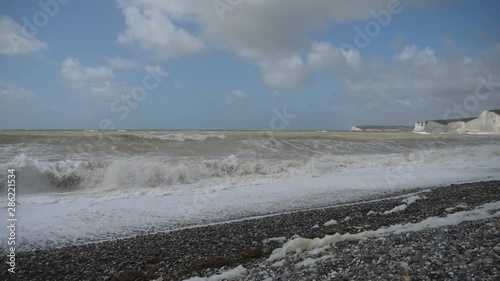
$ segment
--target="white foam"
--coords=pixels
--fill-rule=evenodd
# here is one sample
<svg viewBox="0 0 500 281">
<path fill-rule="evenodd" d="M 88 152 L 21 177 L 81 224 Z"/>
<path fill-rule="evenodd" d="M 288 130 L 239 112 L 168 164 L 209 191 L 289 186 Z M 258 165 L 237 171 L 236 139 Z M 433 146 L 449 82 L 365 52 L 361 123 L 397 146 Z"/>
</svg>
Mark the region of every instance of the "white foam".
<svg viewBox="0 0 500 281">
<path fill-rule="evenodd" d="M 421 196 L 417 195 L 413 195 L 411 196 L 406 198 L 401 201 L 405 203 L 408 205 L 410 205 L 414 203 L 418 200 L 421 200 L 422 198 Z"/>
<path fill-rule="evenodd" d="M 464 209 L 468 207 L 469 206 L 465 203 L 459 203 L 457 206 L 453 207 L 446 208 L 445 211 L 450 212 L 458 208 Z"/>
<path fill-rule="evenodd" d="M 248 274 L 248 270 L 241 265 L 239 265 L 239 266 L 233 269 L 229 270 L 217 275 L 215 275 L 208 277 L 194 277 L 189 279 L 185 279 L 185 281 L 213 281 L 228 280 L 232 280 L 237 278 L 241 278 L 247 275 Z"/>
<path fill-rule="evenodd" d="M 341 241 L 350 241 L 359 240 L 367 238 L 384 236 L 392 234 L 398 234 L 419 231 L 430 228 L 435 228 L 453 225 L 456 225 L 462 222 L 479 220 L 497 217 L 500 217 L 500 201 L 490 203 L 486 203 L 470 211 L 465 211 L 449 214 L 445 217 L 430 217 L 420 222 L 416 223 L 397 224 L 375 230 L 365 231 L 359 233 L 353 234 L 348 233 L 344 234 L 325 235 L 324 238 L 316 238 L 312 239 L 302 238 L 293 239 L 284 244 L 281 248 L 275 249 L 267 261 L 272 262 L 285 258 L 286 254 L 294 252 L 298 253 L 323 247 Z"/>
<path fill-rule="evenodd" d="M 432 135 L 430 133 L 426 132 L 414 131 L 413 133 L 417 134 L 426 135 Z"/>
<path fill-rule="evenodd" d="M 500 132 L 466 132 L 466 134 L 473 135 L 490 135 L 494 136 L 496 135 L 500 135 Z"/>
<path fill-rule="evenodd" d="M 22 204 L 18 214 L 22 219 L 22 227 L 27 230 L 18 233 L 19 251 L 40 247 L 67 245 L 104 240 L 147 232 L 163 231 L 187 226 L 307 208 L 311 208 L 360 200 L 391 191 L 469 181 L 490 180 L 500 179 L 500 152 L 496 144 L 439 148 L 418 151 L 394 148 L 395 153 L 385 154 L 378 152 L 395 147 L 393 143 L 377 142 L 370 144 L 378 147 L 369 152 L 370 146 L 343 143 L 330 150 L 326 148 L 333 142 L 319 140 L 303 142 L 290 140 L 271 146 L 274 148 L 296 146 L 306 149 L 300 151 L 300 157 L 279 154 L 275 157 L 264 157 L 269 153 L 259 154 L 253 158 L 246 158 L 238 154 L 209 159 L 201 157 L 169 158 L 164 155 L 156 156 L 97 157 L 93 160 L 62 160 L 34 156 L 29 153 L 15 154 L 10 162 L 1 162 L 0 168 L 17 168 L 20 177 L 17 201 Z M 336 154 L 331 152 L 340 147 L 344 147 L 350 151 L 363 150 L 352 154 Z M 324 154 L 304 156 L 304 151 L 314 150 L 316 145 Z M 168 145 L 181 146 L 187 143 L 160 142 Z M 0 173 L 0 185 L 5 184 L 5 173 Z M 0 205 L 6 205 L 6 197 L 0 197 Z M 0 231 L 0 240 L 4 240 L 6 233 Z M 207 150 L 202 141 L 190 145 L 200 145 Z M 18 145 L 15 149 L 21 152 L 24 148 Z"/>
<path fill-rule="evenodd" d="M 283 243 L 287 240 L 286 237 L 275 237 L 271 238 L 267 238 L 263 240 L 263 244 L 269 244 L 270 242 L 274 242 Z"/>
<path fill-rule="evenodd" d="M 287 159 L 266 159 L 262 157 L 248 158 L 232 155 L 213 159 L 199 158 L 170 158 L 163 156 L 146 156 L 101 158 L 96 157 L 91 160 L 42 160 L 38 157 L 23 153 L 16 156 L 10 163 L 0 164 L 0 168 L 16 168 L 22 173 L 26 188 L 22 190 L 27 193 L 44 192 L 59 192 L 71 190 L 84 191 L 128 191 L 135 192 L 143 188 L 162 188 L 165 192 L 176 193 L 196 192 L 242 186 L 288 182 L 309 178 L 381 167 L 385 170 L 390 184 L 396 185 L 401 181 L 417 181 L 421 176 L 415 172 L 422 167 L 435 166 L 442 170 L 452 167 L 465 167 L 474 162 L 492 162 L 500 160 L 500 151 L 497 145 L 473 146 L 475 147 L 456 147 L 387 154 L 367 154 L 337 155 L 325 154 L 316 156 Z M 272 146 L 277 149 L 280 145 L 291 144 L 291 141 Z M 5 175 L 0 175 L 1 185 Z M 304 150 L 312 150 L 310 146 Z"/>
<path fill-rule="evenodd" d="M 300 262 L 295 265 L 296 268 L 307 267 L 314 265 L 316 263 L 317 259 L 310 258 L 306 258 L 306 259 Z"/>
<path fill-rule="evenodd" d="M 388 210 L 381 213 L 384 215 L 391 214 L 396 212 L 400 212 L 406 210 L 406 208 L 410 205 L 414 203 L 418 200 L 422 199 L 423 198 L 418 195 L 412 195 L 412 196 L 405 198 L 401 201 L 406 204 L 403 204 L 399 205 L 390 210 Z M 368 216 L 376 214 L 380 214 L 377 212 L 375 212 L 371 210 L 367 214 Z"/>
<path fill-rule="evenodd" d="M 331 248 L 331 246 L 327 245 L 326 246 L 314 249 L 310 251 L 308 251 L 308 254 L 312 256 L 318 255 L 319 254 Z"/>
<path fill-rule="evenodd" d="M 220 139 L 224 139 L 227 137 L 223 134 L 161 134 L 147 133 L 149 134 L 140 135 L 138 136 L 147 139 L 157 139 L 169 141 L 176 141 L 183 142 L 187 140 L 196 141 L 204 141 L 210 138 Z"/>
<path fill-rule="evenodd" d="M 324 223 L 324 227 L 325 226 L 337 225 L 337 221 L 332 219 L 332 220 L 329 221 Z"/>
<path fill-rule="evenodd" d="M 385 215 L 397 212 L 403 211 L 408 207 L 407 204 L 401 204 L 403 205 L 399 205 L 390 210 L 383 212 L 384 216 Z"/>
<path fill-rule="evenodd" d="M 283 260 L 279 261 L 278 261 L 272 264 L 271 266 L 274 267 L 281 267 L 283 266 L 285 261 Z"/>
</svg>

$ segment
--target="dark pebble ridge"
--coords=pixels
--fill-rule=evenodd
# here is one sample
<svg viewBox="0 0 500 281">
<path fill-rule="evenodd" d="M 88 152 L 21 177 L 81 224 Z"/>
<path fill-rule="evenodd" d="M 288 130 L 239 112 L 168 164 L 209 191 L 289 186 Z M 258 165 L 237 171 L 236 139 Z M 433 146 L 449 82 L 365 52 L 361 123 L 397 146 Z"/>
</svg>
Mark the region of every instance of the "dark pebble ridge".
<svg viewBox="0 0 500 281">
<path fill-rule="evenodd" d="M 0 263 L 0 280 L 109 280 L 118 281 L 141 280 L 181 280 L 196 276 L 209 276 L 217 274 L 242 264 L 250 272 L 240 280 L 500 280 L 500 219 L 496 218 L 464 223 L 454 226 L 358 241 L 335 243 L 331 248 L 317 256 L 329 255 L 330 257 L 317 262 L 312 266 L 296 267 L 297 263 L 311 257 L 299 254 L 287 256 L 282 266 L 276 267 L 266 261 L 273 249 L 280 246 L 280 242 L 265 242 L 265 238 L 297 236 L 311 238 L 337 233 L 355 233 L 401 223 L 417 222 L 432 216 L 444 216 L 448 213 L 472 209 L 483 204 L 500 200 L 500 180 L 452 185 L 416 191 L 422 198 L 401 211 L 385 215 L 381 214 L 366 215 L 370 212 L 383 212 L 400 205 L 403 198 L 389 198 L 356 204 L 295 212 L 260 218 L 140 236 L 131 238 L 52 249 L 37 250 L 17 254 L 16 274 L 7 273 L 7 263 Z M 338 225 L 324 226 L 324 222 L 337 219 Z"/>
</svg>

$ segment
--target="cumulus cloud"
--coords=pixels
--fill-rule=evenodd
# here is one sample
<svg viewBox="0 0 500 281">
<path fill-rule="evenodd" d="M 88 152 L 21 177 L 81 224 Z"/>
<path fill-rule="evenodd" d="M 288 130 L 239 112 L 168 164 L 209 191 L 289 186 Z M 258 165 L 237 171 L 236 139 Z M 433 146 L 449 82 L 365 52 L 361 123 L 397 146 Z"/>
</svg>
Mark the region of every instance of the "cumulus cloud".
<svg viewBox="0 0 500 281">
<path fill-rule="evenodd" d="M 36 101 L 39 98 L 36 94 L 17 85 L 13 83 L 4 80 L 0 80 L 0 99 L 1 101 L 0 108 L 4 109 L 8 109 L 14 106 L 22 105 Z"/>
<path fill-rule="evenodd" d="M 225 21 L 221 21 L 213 11 L 213 6 L 206 11 L 198 11 L 202 18 L 205 29 L 205 35 L 211 40 L 225 45 L 239 54 L 250 51 L 267 57 L 278 56 L 289 56 L 299 52 L 309 46 L 309 38 L 310 32 L 317 30 L 332 23 L 354 20 L 363 20 L 371 17 L 370 10 L 379 9 L 386 5 L 385 1 L 348 1 L 316 0 L 307 1 L 295 0 L 279 0 L 271 1 L 247 0 L 226 15 Z M 185 3 L 187 11 L 199 1 L 191 1 L 190 5 Z"/>
<path fill-rule="evenodd" d="M 8 16 L 0 15 L 0 55 L 25 55 L 39 52 L 47 48 L 47 44 L 35 38 L 26 37 L 24 34 L 26 33 L 21 26 Z"/>
<path fill-rule="evenodd" d="M 109 66 L 113 68 L 119 69 L 123 69 L 125 70 L 137 68 L 141 66 L 141 64 L 140 62 L 135 60 L 131 60 L 125 59 L 121 57 L 116 57 L 112 58 L 109 58 L 108 61 Z"/>
<path fill-rule="evenodd" d="M 402 52 L 394 56 L 394 59 L 404 62 L 410 61 L 418 65 L 422 65 L 427 64 L 434 65 L 437 63 L 437 59 L 435 56 L 435 52 L 431 48 L 427 47 L 423 49 L 418 49 L 416 45 L 412 45 L 410 46 L 406 46 Z"/>
<path fill-rule="evenodd" d="M 160 58 L 165 59 L 190 55 L 201 51 L 205 48 L 205 44 L 185 30 L 176 26 L 163 11 L 155 9 L 145 9 L 140 7 L 128 5 L 123 7 L 122 11 L 125 17 L 125 22 L 127 26 L 127 30 L 118 36 L 118 43 L 137 45 L 142 49 L 152 51 Z"/>
<path fill-rule="evenodd" d="M 345 59 L 344 55 L 341 48 L 336 48 L 327 42 L 315 42 L 312 44 L 312 48 L 308 56 L 307 60 L 310 67 L 318 69 L 331 69 L 337 66 L 342 63 Z"/>
<path fill-rule="evenodd" d="M 403 44 L 404 40 L 404 36 L 400 33 L 396 33 L 398 34 L 389 42 L 389 46 L 393 48 L 400 48 Z"/>
<path fill-rule="evenodd" d="M 305 1 L 297 0 L 278 0 L 272 1 L 246 0 L 226 11 L 222 21 L 212 1 L 184 0 L 171 1 L 151 0 L 118 0 L 118 4 L 125 16 L 126 29 L 118 38 L 119 42 L 136 44 L 141 48 L 155 53 L 161 58 L 171 58 L 194 54 L 203 50 L 208 45 L 232 52 L 261 69 L 264 82 L 276 88 L 298 87 L 309 82 L 309 75 L 302 59 L 297 55 L 310 47 L 310 33 L 336 22 L 367 19 L 371 17 L 370 11 L 385 8 L 388 2 L 382 0 L 367 1 L 359 0 L 348 1 L 318 0 Z M 193 27 L 188 30 L 182 28 L 186 23 Z"/>
<path fill-rule="evenodd" d="M 239 90 L 234 90 L 234 91 L 228 94 L 226 94 L 226 101 L 227 105 L 234 106 L 241 106 L 247 103 L 248 99 L 248 98 L 247 94 L 243 91 L 238 89 Z"/>
<path fill-rule="evenodd" d="M 160 76 L 165 77 L 169 75 L 169 74 L 164 68 L 159 65 L 150 65 L 148 64 L 145 69 L 146 69 L 147 72 L 153 74 L 157 74 Z"/>
<path fill-rule="evenodd" d="M 481 63 L 486 66 L 485 67 L 489 68 L 493 68 L 498 70 L 498 66 L 500 65 L 500 43 L 495 43 L 497 44 L 490 45 L 489 49 L 484 50 L 481 57 Z"/>
<path fill-rule="evenodd" d="M 130 88 L 125 83 L 118 80 L 113 72 L 110 68 L 103 66 L 92 67 L 84 66 L 75 58 L 69 57 L 64 60 L 62 64 L 61 75 L 63 77 L 63 81 L 66 86 L 79 91 L 85 95 L 95 97 L 104 100 L 110 100 L 118 97 L 130 92 Z"/>
<path fill-rule="evenodd" d="M 79 60 L 69 57 L 64 60 L 62 64 L 62 76 L 66 79 L 70 81 L 101 81 L 110 80 L 115 78 L 115 76 L 111 69 L 103 66 L 93 67 L 85 67 L 80 64 Z"/>
<path fill-rule="evenodd" d="M 337 68 L 338 69 L 342 69 L 347 67 L 356 68 L 360 67 L 361 63 L 361 57 L 359 52 L 352 50 L 348 50 L 337 47 L 335 47 L 331 44 L 327 42 L 313 42 L 309 53 L 307 59 L 308 64 L 312 69 L 329 70 Z"/>
<path fill-rule="evenodd" d="M 491 46 L 475 59 L 467 57 L 437 57 L 433 49 L 429 47 L 420 48 L 415 45 L 408 45 L 394 55 L 392 61 L 362 60 L 362 66 L 356 71 L 349 71 L 342 67 L 331 69 L 335 76 L 339 81 L 340 94 L 335 96 L 333 103 L 347 103 L 359 105 L 359 110 L 371 110 L 378 111 L 380 116 L 384 111 L 391 112 L 396 112 L 404 117 L 406 109 L 402 109 L 402 106 L 406 107 L 411 106 L 414 112 L 420 112 L 419 116 L 435 116 L 435 118 L 443 118 L 444 111 L 456 105 L 463 106 L 468 96 L 474 95 L 477 87 L 492 77 L 491 82 L 483 88 L 482 93 L 492 91 L 487 100 L 476 106 L 468 115 L 472 116 L 482 110 L 494 107 L 500 107 L 500 70 L 497 63 L 491 63 L 500 59 L 500 49 L 497 44 Z"/>
<path fill-rule="evenodd" d="M 402 45 L 408 40 L 401 40 L 392 46 L 397 50 L 390 60 L 366 59 L 359 51 L 343 49 L 328 42 L 317 42 L 311 39 L 314 32 L 338 23 L 356 20 L 364 21 L 372 18 L 371 11 L 387 9 L 387 0 L 364 1 L 316 0 L 307 1 L 297 0 L 284 0 L 264 1 L 260 0 L 226 1 L 232 7 L 223 13 L 223 21 L 211 1 L 187 0 L 168 1 L 154 0 L 116 0 L 125 17 L 126 29 L 119 35 L 118 42 L 135 45 L 154 54 L 163 59 L 179 57 L 195 54 L 209 48 L 214 48 L 231 52 L 260 69 L 263 81 L 274 89 L 299 87 L 311 81 L 311 71 L 329 71 L 337 86 L 334 103 L 352 104 L 360 110 L 389 111 L 404 107 L 415 107 L 417 111 L 441 108 L 455 102 L 460 102 L 478 86 L 478 77 L 499 76 L 499 46 L 491 46 L 478 57 L 454 56 L 438 57 L 432 46 Z M 427 0 L 408 2 L 408 7 L 430 7 Z"/>
<path fill-rule="evenodd" d="M 278 61 L 269 60 L 271 61 L 264 61 L 260 62 L 260 66 L 262 70 L 263 76 L 264 81 L 269 85 L 276 88 L 294 88 L 305 84 L 310 81 L 310 75 L 306 66 L 303 61 L 301 57 L 297 55 L 292 56 Z"/>
</svg>

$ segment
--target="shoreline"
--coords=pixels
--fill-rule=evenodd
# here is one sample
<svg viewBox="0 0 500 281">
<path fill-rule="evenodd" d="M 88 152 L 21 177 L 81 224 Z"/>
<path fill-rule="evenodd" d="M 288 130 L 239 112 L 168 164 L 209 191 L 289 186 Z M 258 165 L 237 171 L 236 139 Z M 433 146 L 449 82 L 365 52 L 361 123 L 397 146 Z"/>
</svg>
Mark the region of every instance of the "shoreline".
<svg viewBox="0 0 500 281">
<path fill-rule="evenodd" d="M 346 207 L 362 204 L 392 199 L 396 199 L 422 192 L 429 188 L 424 187 L 416 187 L 405 189 L 380 189 L 376 190 L 352 189 L 351 191 L 357 194 L 349 199 L 333 199 L 337 196 L 331 196 L 337 192 L 335 191 L 323 195 L 327 198 L 321 205 L 311 201 L 311 207 L 307 207 L 302 203 L 294 207 L 290 206 L 264 212 L 253 212 L 251 211 L 233 214 L 223 218 L 208 218 L 197 221 L 184 223 L 179 222 L 172 228 L 170 224 L 160 225 L 154 228 L 149 227 L 145 230 L 132 232 L 126 235 L 120 235 L 116 233 L 108 233 L 109 238 L 102 239 L 90 238 L 87 240 L 75 240 L 71 242 L 52 242 L 33 244 L 28 243 L 16 249 L 16 253 L 27 253 L 39 250 L 46 251 L 65 248 L 75 246 L 82 246 L 91 244 L 102 243 L 118 240 L 131 239 L 144 236 L 162 234 L 192 229 L 235 223 L 285 215 L 301 212 L 312 211 L 331 208 Z M 432 188 L 438 188 L 448 184 L 440 184 Z M 455 184 L 465 183 L 463 182 L 457 182 Z M 239 189 L 242 187 L 237 187 L 234 189 Z M 476 182 L 482 181 L 478 179 Z M 332 202 L 330 204 L 324 202 Z"/>
<path fill-rule="evenodd" d="M 405 190 L 405 194 L 398 195 L 366 201 L 299 211 L 295 211 L 191 227 L 115 240 L 80 245 L 18 253 L 18 270 L 15 276 L 7 275 L 6 264 L 0 265 L 0 279 L 19 280 L 150 280 L 162 277 L 165 280 L 180 280 L 195 276 L 209 276 L 216 273 L 222 267 L 227 270 L 241 264 L 248 266 L 266 260 L 273 249 L 279 247 L 279 243 L 263 243 L 265 239 L 280 237 L 290 238 L 295 235 L 307 238 L 321 237 L 338 233 L 355 233 L 400 223 L 417 222 L 432 216 L 442 216 L 450 212 L 445 210 L 454 207 L 454 211 L 467 210 L 488 202 L 500 201 L 500 181 L 490 181 L 448 185 L 415 190 Z M 387 214 L 381 214 L 401 205 L 401 198 L 408 197 L 418 193 L 422 198 L 410 204 L 403 210 Z M 329 220 L 336 220 L 338 224 L 331 226 L 323 226 Z M 465 203 L 462 208 L 455 209 L 460 203 Z M 368 216 L 369 211 L 377 214 Z M 351 219 L 344 221 L 347 216 Z"/>
</svg>

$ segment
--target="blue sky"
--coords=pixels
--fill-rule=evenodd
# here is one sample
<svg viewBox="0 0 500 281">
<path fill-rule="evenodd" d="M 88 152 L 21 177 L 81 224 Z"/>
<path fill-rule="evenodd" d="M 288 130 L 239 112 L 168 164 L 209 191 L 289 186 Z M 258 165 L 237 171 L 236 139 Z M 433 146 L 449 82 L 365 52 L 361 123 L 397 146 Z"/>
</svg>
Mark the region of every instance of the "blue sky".
<svg viewBox="0 0 500 281">
<path fill-rule="evenodd" d="M 41 0 L 36 1 L 1 1 L 0 9 L 0 129 L 279 129 L 298 130 L 348 129 L 355 124 L 411 125 L 415 120 L 473 116 L 486 109 L 500 108 L 500 19 L 495 13 L 500 10 L 499 1 L 474 1 L 378 0 L 372 1 L 292 0 L 260 1 L 194 0 L 176 1 L 140 0 L 96 1 Z M 490 81 L 480 96 L 474 93 L 481 81 Z M 361 35 L 369 39 L 365 45 L 355 44 Z M 146 90 L 143 80 L 150 81 Z M 374 14 L 383 15 L 379 21 Z"/>
</svg>

